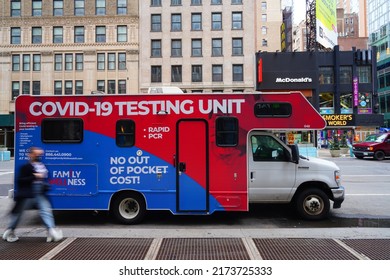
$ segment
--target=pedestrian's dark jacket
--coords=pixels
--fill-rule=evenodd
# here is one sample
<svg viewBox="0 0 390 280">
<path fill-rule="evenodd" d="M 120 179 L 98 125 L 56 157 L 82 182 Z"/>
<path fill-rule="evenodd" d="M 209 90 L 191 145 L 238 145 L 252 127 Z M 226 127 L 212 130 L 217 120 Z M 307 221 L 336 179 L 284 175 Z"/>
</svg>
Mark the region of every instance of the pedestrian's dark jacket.
<svg viewBox="0 0 390 280">
<path fill-rule="evenodd" d="M 19 174 L 17 178 L 17 188 L 15 194 L 15 199 L 22 198 L 30 198 L 34 197 L 34 194 L 32 184 L 34 180 L 36 180 L 34 173 L 35 173 L 33 165 L 29 162 L 20 167 Z"/>
</svg>

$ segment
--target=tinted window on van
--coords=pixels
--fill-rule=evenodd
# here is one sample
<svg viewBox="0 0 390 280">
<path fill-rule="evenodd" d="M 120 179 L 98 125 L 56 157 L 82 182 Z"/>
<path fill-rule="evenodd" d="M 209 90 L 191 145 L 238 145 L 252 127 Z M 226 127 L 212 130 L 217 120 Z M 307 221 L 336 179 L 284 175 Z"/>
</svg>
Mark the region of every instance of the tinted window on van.
<svg viewBox="0 0 390 280">
<path fill-rule="evenodd" d="M 83 141 L 83 121 L 80 119 L 44 119 L 42 122 L 42 142 L 47 143 L 79 143 Z"/>
<path fill-rule="evenodd" d="M 290 103 L 284 102 L 261 102 L 255 104 L 254 112 L 255 116 L 260 118 L 263 117 L 290 117 L 292 112 L 292 107 Z"/>
<path fill-rule="evenodd" d="M 116 124 L 116 145 L 120 147 L 130 147 L 134 146 L 135 142 L 135 122 L 131 120 L 118 120 Z"/>
<path fill-rule="evenodd" d="M 221 146 L 225 147 L 236 146 L 238 143 L 238 133 L 239 129 L 238 124 L 238 119 L 233 117 L 220 117 L 216 119 L 216 142 L 217 146 Z"/>
</svg>

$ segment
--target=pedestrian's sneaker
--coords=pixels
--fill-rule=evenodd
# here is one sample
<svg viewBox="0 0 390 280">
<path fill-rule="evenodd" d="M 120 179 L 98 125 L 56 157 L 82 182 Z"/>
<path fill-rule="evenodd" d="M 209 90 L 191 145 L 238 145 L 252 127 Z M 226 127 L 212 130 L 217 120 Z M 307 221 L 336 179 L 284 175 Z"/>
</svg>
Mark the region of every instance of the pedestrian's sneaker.
<svg viewBox="0 0 390 280">
<path fill-rule="evenodd" d="M 2 237 L 3 239 L 4 240 L 8 242 L 15 242 L 19 240 L 19 239 L 15 234 L 13 229 L 7 229 L 4 233 Z"/>
<path fill-rule="evenodd" d="M 48 232 L 48 234 L 46 242 L 57 242 L 63 239 L 63 234 L 61 230 L 54 228 L 50 228 Z"/>
</svg>

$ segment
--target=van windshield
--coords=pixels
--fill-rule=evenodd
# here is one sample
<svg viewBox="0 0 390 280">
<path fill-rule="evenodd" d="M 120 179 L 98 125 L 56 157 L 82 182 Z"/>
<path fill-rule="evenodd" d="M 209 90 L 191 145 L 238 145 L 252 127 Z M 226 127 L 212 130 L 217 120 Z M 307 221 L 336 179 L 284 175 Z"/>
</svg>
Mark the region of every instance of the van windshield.
<svg viewBox="0 0 390 280">
<path fill-rule="evenodd" d="M 377 136 L 377 138 L 375 140 L 375 142 L 381 143 L 385 141 L 387 135 L 385 134 L 384 134 Z"/>
</svg>

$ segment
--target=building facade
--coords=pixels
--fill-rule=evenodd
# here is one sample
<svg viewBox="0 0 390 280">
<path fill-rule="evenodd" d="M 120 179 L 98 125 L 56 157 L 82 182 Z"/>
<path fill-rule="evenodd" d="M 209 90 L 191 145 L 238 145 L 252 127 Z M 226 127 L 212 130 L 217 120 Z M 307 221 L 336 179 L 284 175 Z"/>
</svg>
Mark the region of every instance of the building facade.
<svg viewBox="0 0 390 280">
<path fill-rule="evenodd" d="M 378 69 L 378 91 L 380 108 L 380 112 L 384 114 L 384 125 L 389 128 L 390 126 L 390 3 L 386 0 L 367 0 L 368 20 L 369 44 L 372 46 L 376 46 L 377 50 Z"/>
<path fill-rule="evenodd" d="M 256 90 L 265 91 L 286 91 L 297 90 L 302 92 L 327 121 L 327 130 L 349 130 L 349 134 L 371 131 L 375 131 L 378 127 L 383 125 L 383 115 L 379 113 L 378 97 L 377 90 L 376 59 L 371 50 L 362 50 L 340 51 L 338 46 L 331 52 L 307 52 L 277 53 L 261 52 L 257 53 L 257 59 L 262 61 L 258 70 L 258 77 Z"/>
<path fill-rule="evenodd" d="M 14 100 L 19 94 L 42 95 L 56 95 L 89 94 L 96 91 L 112 94 L 121 93 L 138 92 L 139 43 L 138 0 L 76 0 L 72 1 L 58 0 L 34 0 L 30 1 L 12 0 L 0 0 L 0 15 L 1 19 L 0 34 L 0 129 L 5 135 L 2 139 L 0 145 L 8 146 L 13 145 L 12 137 L 14 104 Z"/>
</svg>

